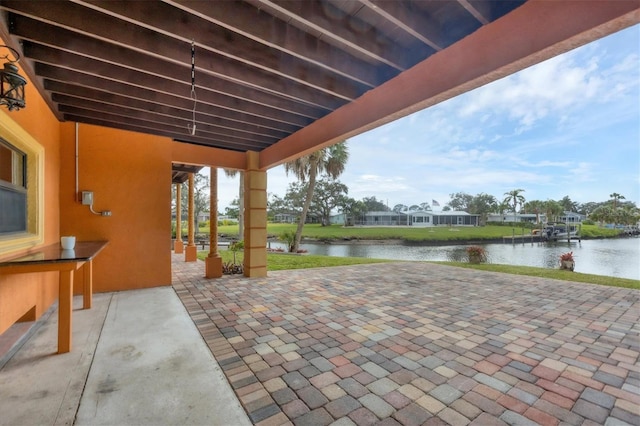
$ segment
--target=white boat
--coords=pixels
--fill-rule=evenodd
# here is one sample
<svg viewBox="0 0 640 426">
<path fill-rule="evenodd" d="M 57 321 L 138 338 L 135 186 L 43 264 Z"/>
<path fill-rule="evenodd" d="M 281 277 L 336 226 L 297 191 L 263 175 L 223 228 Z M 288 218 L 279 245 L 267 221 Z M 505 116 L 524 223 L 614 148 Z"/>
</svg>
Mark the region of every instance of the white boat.
<svg viewBox="0 0 640 426">
<path fill-rule="evenodd" d="M 569 240 L 575 239 L 580 240 L 580 228 L 579 224 L 551 223 L 547 223 L 543 229 L 541 233 L 541 237 L 545 240 L 550 241 Z"/>
</svg>

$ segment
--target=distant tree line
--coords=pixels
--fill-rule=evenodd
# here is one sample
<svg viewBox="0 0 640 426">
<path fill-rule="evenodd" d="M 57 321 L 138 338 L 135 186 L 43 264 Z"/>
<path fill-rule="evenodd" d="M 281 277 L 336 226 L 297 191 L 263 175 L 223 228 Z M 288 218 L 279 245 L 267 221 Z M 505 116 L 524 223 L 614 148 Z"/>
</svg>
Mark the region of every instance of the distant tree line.
<svg viewBox="0 0 640 426">
<path fill-rule="evenodd" d="M 303 227 L 308 218 L 312 218 L 323 225 L 329 225 L 331 216 L 335 211 L 344 214 L 347 224 L 369 212 L 380 211 L 410 212 L 431 210 L 432 205 L 426 201 L 410 205 L 396 204 L 391 209 L 387 203 L 372 196 L 357 200 L 348 196 L 348 187 L 337 179 L 345 168 L 349 155 L 346 140 L 285 164 L 285 172 L 295 174 L 297 181 L 291 183 L 283 197 L 271 193 L 268 197 L 268 218 L 272 220 L 278 215 L 291 215 L 298 223 L 296 234 L 292 239 L 290 249 L 294 251 L 298 249 Z M 454 210 L 479 215 L 481 223 L 486 223 L 489 213 L 504 213 L 536 214 L 536 222 L 540 222 L 540 216 L 544 214 L 548 221 L 556 221 L 566 211 L 582 214 L 592 221 L 600 223 L 634 225 L 640 220 L 640 211 L 634 202 L 626 201 L 624 196 L 618 193 L 611 193 L 609 201 L 580 203 L 572 201 L 568 195 L 559 200 L 525 200 L 524 189 L 514 189 L 504 193 L 501 200 L 492 195 L 484 193 L 473 195 L 463 192 L 450 193 L 450 200 L 443 206 L 442 211 Z M 204 194 L 208 187 L 208 180 L 198 177 L 196 179 L 196 215 L 206 207 Z M 226 210 L 225 215 L 242 220 L 242 204 L 237 197 Z M 184 200 L 186 190 L 181 193 Z M 241 186 L 239 193 L 244 193 Z"/>
<path fill-rule="evenodd" d="M 628 201 L 621 201 L 625 198 L 618 194 L 612 194 L 610 201 L 579 203 L 572 201 L 568 195 L 558 200 L 533 200 L 527 201 L 523 195 L 524 190 L 516 189 L 505 193 L 502 201 L 492 195 L 484 193 L 473 195 L 463 192 L 451 193 L 449 201 L 443 206 L 442 211 L 456 210 L 479 215 L 481 222 L 485 223 L 490 213 L 503 213 L 536 214 L 536 222 L 540 222 L 540 216 L 544 215 L 548 221 L 556 221 L 567 211 L 582 214 L 595 222 L 617 224 L 635 224 L 640 218 L 640 212 L 635 203 Z M 358 200 L 348 197 L 348 187 L 338 180 L 323 176 L 317 183 L 309 209 L 309 215 L 324 225 L 328 225 L 331 212 L 340 212 L 353 219 L 373 211 L 387 211 L 404 212 L 433 210 L 429 201 L 411 205 L 396 204 L 392 207 L 373 196 Z M 269 194 L 268 213 L 271 220 L 277 214 L 288 214 L 297 216 L 301 210 L 307 187 L 305 183 L 295 182 L 290 184 L 284 198 L 274 194 Z"/>
<path fill-rule="evenodd" d="M 582 214 L 595 223 L 634 225 L 640 220 L 640 211 L 634 202 L 628 201 L 620 193 L 612 193 L 608 201 L 579 203 L 574 201 L 567 195 L 558 200 L 526 200 L 524 196 L 525 190 L 515 189 L 504 193 L 501 200 L 492 195 L 484 193 L 473 195 L 463 192 L 452 193 L 448 202 L 443 205 L 442 211 L 456 210 L 479 215 L 481 223 L 485 223 L 489 214 L 494 213 L 504 214 L 509 213 L 536 214 L 536 222 L 540 222 L 540 216 L 544 214 L 548 221 L 556 221 L 567 211 Z M 410 205 L 396 204 L 391 207 L 384 201 L 372 196 L 357 200 L 348 196 L 348 187 L 337 179 L 323 173 L 315 182 L 315 186 L 306 217 L 325 225 L 329 225 L 331 213 L 338 212 L 353 220 L 373 211 L 393 211 L 397 212 L 428 211 L 432 209 L 431 203 L 423 202 Z M 284 197 L 270 193 L 268 199 L 268 216 L 272 221 L 277 214 L 288 214 L 298 218 L 302 211 L 308 192 L 308 182 L 299 180 L 290 184 Z M 224 212 L 229 217 L 238 218 L 239 207 L 238 198 Z M 202 191 L 196 189 L 196 211 L 205 207 Z M 196 188 L 207 183 L 205 180 L 196 178 Z M 182 197 L 186 197 L 185 189 Z"/>
<path fill-rule="evenodd" d="M 638 223 L 640 219 L 640 211 L 634 202 L 624 201 L 625 197 L 617 193 L 610 194 L 611 199 L 603 202 L 595 202 L 579 203 L 572 201 L 568 195 L 559 200 L 533 200 L 527 201 L 523 195 L 524 189 L 515 189 L 505 193 L 501 202 L 493 196 L 483 193 L 474 196 L 463 192 L 450 194 L 450 200 L 442 210 L 450 209 L 464 211 L 481 216 L 481 220 L 485 221 L 489 213 L 495 213 L 504 214 L 509 212 L 523 214 L 536 214 L 536 222 L 540 222 L 540 215 L 544 214 L 548 221 L 556 221 L 565 211 L 578 213 L 584 215 L 593 222 L 631 225 Z"/>
</svg>

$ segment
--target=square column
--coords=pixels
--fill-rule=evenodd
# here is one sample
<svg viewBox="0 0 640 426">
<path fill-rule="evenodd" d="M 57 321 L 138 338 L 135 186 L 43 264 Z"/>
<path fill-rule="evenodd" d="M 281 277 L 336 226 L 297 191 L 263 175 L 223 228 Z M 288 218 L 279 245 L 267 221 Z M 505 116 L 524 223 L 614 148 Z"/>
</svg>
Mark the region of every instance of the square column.
<svg viewBox="0 0 640 426">
<path fill-rule="evenodd" d="M 247 169 L 244 175 L 245 192 L 244 197 L 244 207 L 245 211 L 244 222 L 244 275 L 251 278 L 266 277 L 267 273 L 266 249 L 267 245 L 267 172 L 259 169 L 259 152 L 248 151 L 247 156 Z"/>
</svg>

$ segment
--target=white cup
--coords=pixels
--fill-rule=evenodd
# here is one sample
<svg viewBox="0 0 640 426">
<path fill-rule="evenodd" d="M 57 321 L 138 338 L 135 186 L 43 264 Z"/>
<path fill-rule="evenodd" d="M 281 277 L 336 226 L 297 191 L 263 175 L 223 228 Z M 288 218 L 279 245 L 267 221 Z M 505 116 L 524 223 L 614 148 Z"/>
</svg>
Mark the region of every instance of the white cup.
<svg viewBox="0 0 640 426">
<path fill-rule="evenodd" d="M 61 245 L 63 250 L 70 250 L 74 249 L 76 240 L 76 236 L 62 236 L 61 239 Z"/>
</svg>

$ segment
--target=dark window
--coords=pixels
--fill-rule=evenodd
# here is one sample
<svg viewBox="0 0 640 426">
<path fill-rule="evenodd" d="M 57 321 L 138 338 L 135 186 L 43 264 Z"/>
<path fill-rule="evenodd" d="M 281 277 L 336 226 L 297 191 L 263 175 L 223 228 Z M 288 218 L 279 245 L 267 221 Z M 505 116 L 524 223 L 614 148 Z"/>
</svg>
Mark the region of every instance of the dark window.
<svg viewBox="0 0 640 426">
<path fill-rule="evenodd" d="M 26 167 L 26 154 L 14 147 L 4 140 L 0 139 L 0 234 L 5 234 L 23 232 L 27 232 L 27 190 Z"/>
</svg>

